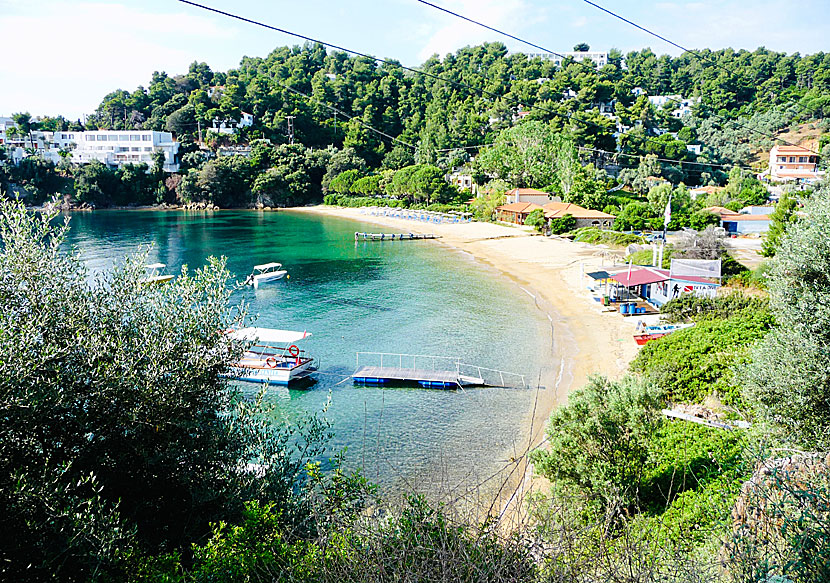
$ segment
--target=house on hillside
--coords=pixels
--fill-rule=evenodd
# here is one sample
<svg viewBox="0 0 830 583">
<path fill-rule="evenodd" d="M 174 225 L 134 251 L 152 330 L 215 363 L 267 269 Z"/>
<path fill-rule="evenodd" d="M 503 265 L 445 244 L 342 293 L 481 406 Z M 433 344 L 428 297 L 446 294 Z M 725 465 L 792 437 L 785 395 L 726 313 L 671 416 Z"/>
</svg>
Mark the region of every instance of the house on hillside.
<svg viewBox="0 0 830 583">
<path fill-rule="evenodd" d="M 769 168 L 767 174 L 772 181 L 795 181 L 814 182 L 824 177 L 825 172 L 818 170 L 819 157 L 812 149 L 799 146 L 783 145 L 775 145 L 771 150 L 769 156 Z"/>
<path fill-rule="evenodd" d="M 571 203 L 551 202 L 542 206 L 546 219 L 550 220 L 570 215 L 576 220 L 576 228 L 589 227 L 594 227 L 602 229 L 611 229 L 616 216 L 601 211 L 585 208 Z"/>
<path fill-rule="evenodd" d="M 534 203 L 538 205 L 543 205 L 552 201 L 562 201 L 558 196 L 554 196 L 542 191 L 530 188 L 516 188 L 505 192 L 505 200 L 506 204 L 515 203 Z"/>
<path fill-rule="evenodd" d="M 690 197 L 694 200 L 701 196 L 706 197 L 712 194 L 717 193 L 723 191 L 726 187 L 716 186 L 705 186 L 701 187 L 694 187 L 689 189 Z"/>
<path fill-rule="evenodd" d="M 241 112 L 240 121 L 230 120 L 214 119 L 212 123 L 212 130 L 221 134 L 233 134 L 237 132 L 242 128 L 252 126 L 254 121 L 254 115 L 246 112 Z"/>
<path fill-rule="evenodd" d="M 714 206 L 703 209 L 720 217 L 720 225 L 730 234 L 762 234 L 768 231 L 771 223 L 771 219 L 768 213 L 775 209 L 772 207 L 748 207 L 740 212 L 735 212 L 723 207 Z"/>
<path fill-rule="evenodd" d="M 542 206 L 531 202 L 515 202 L 496 207 L 497 218 L 502 221 L 516 224 L 523 225 L 529 214 L 536 209 L 542 209 Z"/>
</svg>

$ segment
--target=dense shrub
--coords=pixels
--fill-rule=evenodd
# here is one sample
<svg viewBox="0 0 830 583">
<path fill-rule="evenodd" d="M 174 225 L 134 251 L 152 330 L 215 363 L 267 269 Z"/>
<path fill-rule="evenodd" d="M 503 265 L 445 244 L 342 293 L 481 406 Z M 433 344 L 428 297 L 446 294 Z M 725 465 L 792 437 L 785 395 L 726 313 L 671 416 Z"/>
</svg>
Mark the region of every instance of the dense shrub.
<svg viewBox="0 0 830 583">
<path fill-rule="evenodd" d="M 694 326 L 650 342 L 643 347 L 631 364 L 631 370 L 640 373 L 666 391 L 670 399 L 677 402 L 701 402 L 708 395 L 715 393 L 727 404 L 738 404 L 742 402 L 740 388 L 735 384 L 735 367 L 747 362 L 749 350 L 754 343 L 765 336 L 772 326 L 773 318 L 767 309 L 742 311 L 726 319 L 706 319 L 700 321 Z"/>
<path fill-rule="evenodd" d="M 691 294 L 685 294 L 671 300 L 661 307 L 661 313 L 668 322 L 683 322 L 694 321 L 706 318 L 726 319 L 741 311 L 746 310 L 760 312 L 768 310 L 769 302 L 768 298 L 749 296 L 737 291 L 728 294 L 711 297 L 702 297 Z"/>
<path fill-rule="evenodd" d="M 615 231 L 604 230 L 593 227 L 584 227 L 574 231 L 574 241 L 583 242 L 593 244 L 603 244 L 624 247 L 633 243 L 644 243 L 643 237 L 637 235 Z"/>
<path fill-rule="evenodd" d="M 648 457 L 647 445 L 657 425 L 661 400 L 658 391 L 653 385 L 628 377 L 620 381 L 613 381 L 600 377 L 592 377 L 586 386 L 570 394 L 567 405 L 557 408 L 551 416 L 547 431 L 550 449 L 536 451 L 533 458 L 535 470 L 556 484 L 577 488 L 588 499 L 609 507 L 618 504 L 629 507 L 636 502 L 643 478 L 644 465 Z"/>
</svg>

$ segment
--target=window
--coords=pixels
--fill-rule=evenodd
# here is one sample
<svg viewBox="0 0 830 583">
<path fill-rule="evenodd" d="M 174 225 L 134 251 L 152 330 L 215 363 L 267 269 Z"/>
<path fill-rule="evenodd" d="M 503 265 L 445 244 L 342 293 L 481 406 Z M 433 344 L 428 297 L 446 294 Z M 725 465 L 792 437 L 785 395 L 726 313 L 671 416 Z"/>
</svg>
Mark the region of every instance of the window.
<svg viewBox="0 0 830 583">
<path fill-rule="evenodd" d="M 152 147 L 145 147 L 144 150 L 146 152 L 150 152 L 152 151 Z"/>
<path fill-rule="evenodd" d="M 140 148 L 138 147 L 133 147 L 132 146 L 131 151 L 135 152 L 139 152 L 140 150 Z"/>
<path fill-rule="evenodd" d="M 780 163 L 785 163 L 787 160 L 786 156 L 778 156 L 778 160 L 776 160 Z"/>
<path fill-rule="evenodd" d="M 801 156 L 798 158 L 798 162 L 801 163 L 805 163 L 808 161 L 806 156 Z"/>
<path fill-rule="evenodd" d="M 117 141 L 119 140 L 119 136 L 116 134 L 112 134 L 108 136 L 109 141 Z"/>
<path fill-rule="evenodd" d="M 98 135 L 97 138 L 98 141 L 105 141 L 107 140 L 107 136 L 105 135 Z"/>
<path fill-rule="evenodd" d="M 141 141 L 151 141 L 152 136 L 150 135 L 142 135 L 141 139 L 143 140 Z"/>
<path fill-rule="evenodd" d="M 95 141 L 96 138 L 95 135 L 94 135 L 89 134 L 85 136 L 85 140 L 88 141 Z"/>
<path fill-rule="evenodd" d="M 796 159 L 795 156 L 790 156 L 789 158 L 789 162 L 792 163 L 794 163 Z"/>
<path fill-rule="evenodd" d="M 130 135 L 129 140 L 132 141 L 140 141 L 141 137 L 142 136 L 138 135 L 132 134 L 134 135 Z"/>
</svg>

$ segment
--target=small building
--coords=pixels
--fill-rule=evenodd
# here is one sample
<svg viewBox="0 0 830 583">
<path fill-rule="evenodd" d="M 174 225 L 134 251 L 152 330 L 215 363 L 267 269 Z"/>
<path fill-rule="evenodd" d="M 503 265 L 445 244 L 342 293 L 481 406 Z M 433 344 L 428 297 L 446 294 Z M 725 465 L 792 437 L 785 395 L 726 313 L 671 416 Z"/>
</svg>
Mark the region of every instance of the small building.
<svg viewBox="0 0 830 583">
<path fill-rule="evenodd" d="M 740 213 L 732 211 L 723 207 L 714 206 L 703 209 L 720 217 L 720 225 L 730 234 L 762 234 L 768 231 L 772 220 L 768 214 L 761 214 L 758 209 L 774 210 L 770 207 L 749 207 Z"/>
<path fill-rule="evenodd" d="M 522 225 L 524 224 L 529 214 L 535 210 L 544 208 L 537 204 L 529 202 L 515 202 L 500 206 L 496 208 L 498 219 L 502 221 Z"/>
<path fill-rule="evenodd" d="M 473 178 L 471 173 L 459 171 L 454 171 L 446 177 L 449 183 L 455 186 L 460 190 L 473 191 Z"/>
<path fill-rule="evenodd" d="M 705 197 L 710 195 L 716 193 L 723 191 L 726 187 L 716 186 L 704 186 L 702 187 L 698 187 L 690 188 L 689 191 L 691 198 L 694 200 L 701 196 Z"/>
<path fill-rule="evenodd" d="M 710 279 L 693 276 L 673 276 L 669 270 L 648 267 L 630 271 L 624 271 L 611 276 L 611 280 L 616 282 L 631 294 L 642 298 L 646 301 L 658 307 L 684 294 L 691 294 L 701 297 L 714 297 L 720 284 Z"/>
<path fill-rule="evenodd" d="M 564 60 L 563 57 L 572 59 L 576 62 L 580 62 L 589 60 L 598 68 L 604 67 L 608 62 L 608 53 L 595 51 L 576 51 L 572 52 L 563 52 L 558 54 L 548 53 L 525 53 L 529 59 L 536 58 L 552 62 L 557 66 L 561 66 Z"/>
<path fill-rule="evenodd" d="M 598 210 L 588 209 L 572 203 L 552 202 L 546 204 L 542 207 L 545 212 L 545 217 L 549 221 L 555 218 L 561 218 L 567 215 L 571 215 L 576 221 L 576 228 L 589 227 L 594 227 L 602 229 L 608 229 L 612 228 L 615 216 Z"/>
<path fill-rule="evenodd" d="M 505 192 L 505 200 L 506 204 L 517 203 L 533 203 L 539 205 L 543 205 L 552 201 L 562 201 L 559 197 L 536 189 L 528 188 L 516 188 Z"/>
<path fill-rule="evenodd" d="M 212 123 L 212 130 L 218 133 L 227 135 L 237 133 L 241 128 L 253 126 L 254 117 L 252 114 L 245 112 L 241 112 L 240 120 L 230 120 L 214 119 Z"/>
<path fill-rule="evenodd" d="M 820 180 L 826 173 L 818 170 L 819 156 L 812 150 L 801 146 L 781 145 L 775 145 L 771 150 L 769 156 L 769 178 L 774 181 L 806 181 L 810 182 Z"/>
</svg>

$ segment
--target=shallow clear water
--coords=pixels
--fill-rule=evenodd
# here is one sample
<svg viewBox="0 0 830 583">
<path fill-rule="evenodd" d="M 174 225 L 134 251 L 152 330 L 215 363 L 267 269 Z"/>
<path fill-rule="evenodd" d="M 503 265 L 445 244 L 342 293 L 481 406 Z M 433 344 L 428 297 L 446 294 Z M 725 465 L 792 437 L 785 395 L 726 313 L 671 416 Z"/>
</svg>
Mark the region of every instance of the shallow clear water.
<svg viewBox="0 0 830 583">
<path fill-rule="evenodd" d="M 258 326 L 309 331 L 314 335 L 301 346 L 322 361 L 317 383 L 306 389 L 268 388 L 266 399 L 276 404 L 275 423 L 290 422 L 305 413 L 325 411 L 335 433 L 333 449 L 347 448 L 346 460 L 349 467 L 363 466 L 368 477 L 388 486 L 401 483 L 430 488 L 435 482 L 476 484 L 527 445 L 526 423 L 536 395 L 532 390 L 476 388 L 458 392 L 415 388 L 379 388 L 354 386 L 348 377 L 354 370 L 357 350 L 459 357 L 465 362 L 524 374 L 535 384 L 541 367 L 550 365 L 550 324 L 528 295 L 498 271 L 434 241 L 354 242 L 354 231 L 380 231 L 380 227 L 336 218 L 287 212 L 271 213 L 232 211 L 209 213 L 146 211 L 101 211 L 72 214 L 70 237 L 93 273 L 109 268 L 125 255 L 152 243 L 149 260 L 168 264 L 168 273 L 176 273 L 183 264 L 198 268 L 209 255 L 227 256 L 229 269 L 241 282 L 255 264 L 279 260 L 291 278 L 236 292 L 232 301 L 245 300 Z"/>
</svg>

